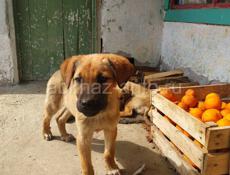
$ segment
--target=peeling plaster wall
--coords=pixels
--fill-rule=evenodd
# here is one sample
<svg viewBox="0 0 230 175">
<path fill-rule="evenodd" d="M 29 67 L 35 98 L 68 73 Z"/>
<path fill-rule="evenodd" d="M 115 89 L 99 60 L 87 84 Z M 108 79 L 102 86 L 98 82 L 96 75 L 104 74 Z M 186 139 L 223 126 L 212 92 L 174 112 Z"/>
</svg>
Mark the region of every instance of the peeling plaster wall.
<svg viewBox="0 0 230 175">
<path fill-rule="evenodd" d="M 12 1 L 10 0 L 1 0 L 0 3 L 0 85 L 5 84 L 13 83 L 18 81 L 17 63 L 16 58 L 15 40 L 14 36 L 15 36 L 14 32 L 13 21 L 8 20 L 10 19 L 13 20 L 12 5 Z"/>
<path fill-rule="evenodd" d="M 101 37 L 103 40 L 102 51 L 107 52 L 122 53 L 127 56 L 134 57 L 137 64 L 141 65 L 156 66 L 159 64 L 160 55 L 161 49 L 161 41 L 163 22 L 162 18 L 161 11 L 163 0 L 102 0 L 101 21 Z"/>
<path fill-rule="evenodd" d="M 184 69 L 186 74 L 193 79 L 202 83 L 208 83 L 212 81 L 230 82 L 230 26 L 220 26 L 200 24 L 180 23 L 175 23 L 165 22 L 164 25 L 162 47 L 162 69 L 169 69 L 180 68 Z"/>
</svg>

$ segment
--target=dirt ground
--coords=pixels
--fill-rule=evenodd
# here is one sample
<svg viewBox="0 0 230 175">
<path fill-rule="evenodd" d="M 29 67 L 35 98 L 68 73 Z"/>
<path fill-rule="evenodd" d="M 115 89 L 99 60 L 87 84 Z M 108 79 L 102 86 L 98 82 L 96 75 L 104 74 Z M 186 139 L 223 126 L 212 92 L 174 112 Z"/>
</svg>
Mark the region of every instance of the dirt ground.
<svg viewBox="0 0 230 175">
<path fill-rule="evenodd" d="M 30 82 L 30 83 L 7 87 L 0 87 L 0 170 L 0 174 L 5 175 L 80 175 L 80 164 L 78 155 L 76 149 L 75 142 L 71 143 L 67 143 L 60 141 L 56 123 L 52 121 L 52 130 L 54 135 L 57 136 L 55 140 L 48 142 L 44 140 L 41 135 L 41 129 L 42 113 L 45 94 L 45 82 Z M 144 129 L 139 125 L 134 124 L 132 125 L 118 125 L 118 136 L 116 146 L 116 158 L 120 167 L 126 175 L 132 175 L 142 164 L 146 164 L 146 169 L 143 175 L 172 175 L 176 174 L 174 170 L 164 158 L 160 156 L 159 151 L 146 141 Z M 101 132 L 94 135 L 94 139 L 92 145 L 92 156 L 95 172 L 96 175 L 101 175 L 105 174 L 103 158 L 103 136 Z M 67 124 L 67 128 L 69 132 L 76 136 L 75 122 L 71 124 Z"/>
</svg>

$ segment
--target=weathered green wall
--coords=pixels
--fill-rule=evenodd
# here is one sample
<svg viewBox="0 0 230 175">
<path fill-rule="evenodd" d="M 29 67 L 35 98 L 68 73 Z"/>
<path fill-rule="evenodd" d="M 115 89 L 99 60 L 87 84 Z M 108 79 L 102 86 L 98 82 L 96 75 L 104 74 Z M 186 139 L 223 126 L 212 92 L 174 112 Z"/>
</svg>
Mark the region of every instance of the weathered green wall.
<svg viewBox="0 0 230 175">
<path fill-rule="evenodd" d="M 64 59 L 70 56 L 78 54 L 95 52 L 96 44 L 96 1 L 92 0 L 84 1 L 86 0 L 38 0 L 14 0 L 15 21 L 16 27 L 17 47 L 19 64 L 20 76 L 22 80 L 47 80 L 53 72 L 59 68 L 59 66 Z"/>
</svg>

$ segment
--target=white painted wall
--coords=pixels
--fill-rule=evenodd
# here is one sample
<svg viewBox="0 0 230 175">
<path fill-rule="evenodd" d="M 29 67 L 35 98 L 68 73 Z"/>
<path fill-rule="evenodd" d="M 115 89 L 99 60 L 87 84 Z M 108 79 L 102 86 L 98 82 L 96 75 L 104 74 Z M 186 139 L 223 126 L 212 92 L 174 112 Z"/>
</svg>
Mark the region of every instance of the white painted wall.
<svg viewBox="0 0 230 175">
<path fill-rule="evenodd" d="M 0 3 L 0 85 L 18 82 L 18 76 L 16 56 L 15 40 L 14 35 L 15 37 L 14 30 L 13 22 L 12 1 L 10 0 L 1 0 Z"/>
<path fill-rule="evenodd" d="M 157 66 L 159 62 L 161 49 L 161 41 L 163 22 L 161 12 L 163 0 L 102 0 L 101 21 L 101 37 L 103 40 L 103 44 L 102 48 L 103 52 L 123 53 L 127 56 L 134 57 L 138 63 L 150 66 Z"/>
<path fill-rule="evenodd" d="M 211 81 L 230 82 L 230 26 L 220 26 L 200 24 L 183 23 L 165 22 L 163 31 L 162 52 L 162 65 L 163 69 L 183 68 L 188 76 L 202 83 L 207 83 Z"/>
</svg>

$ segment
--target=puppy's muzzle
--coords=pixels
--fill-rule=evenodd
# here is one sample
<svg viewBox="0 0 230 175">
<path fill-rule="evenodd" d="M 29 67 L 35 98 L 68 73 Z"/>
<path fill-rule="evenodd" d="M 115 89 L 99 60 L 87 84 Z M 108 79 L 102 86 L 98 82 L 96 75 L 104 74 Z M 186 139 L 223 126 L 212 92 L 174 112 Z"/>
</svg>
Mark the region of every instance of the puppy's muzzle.
<svg viewBox="0 0 230 175">
<path fill-rule="evenodd" d="M 80 104 L 82 108 L 88 109 L 92 109 L 96 107 L 97 102 L 93 99 L 84 99 L 80 101 Z"/>
<path fill-rule="evenodd" d="M 79 112 L 83 113 L 85 116 L 90 117 L 95 116 L 97 114 L 106 107 L 107 103 L 107 98 L 105 94 L 99 94 L 101 95 L 97 94 L 99 95 L 93 97 L 93 98 L 86 97 L 78 100 L 77 104 L 77 108 Z"/>
</svg>

